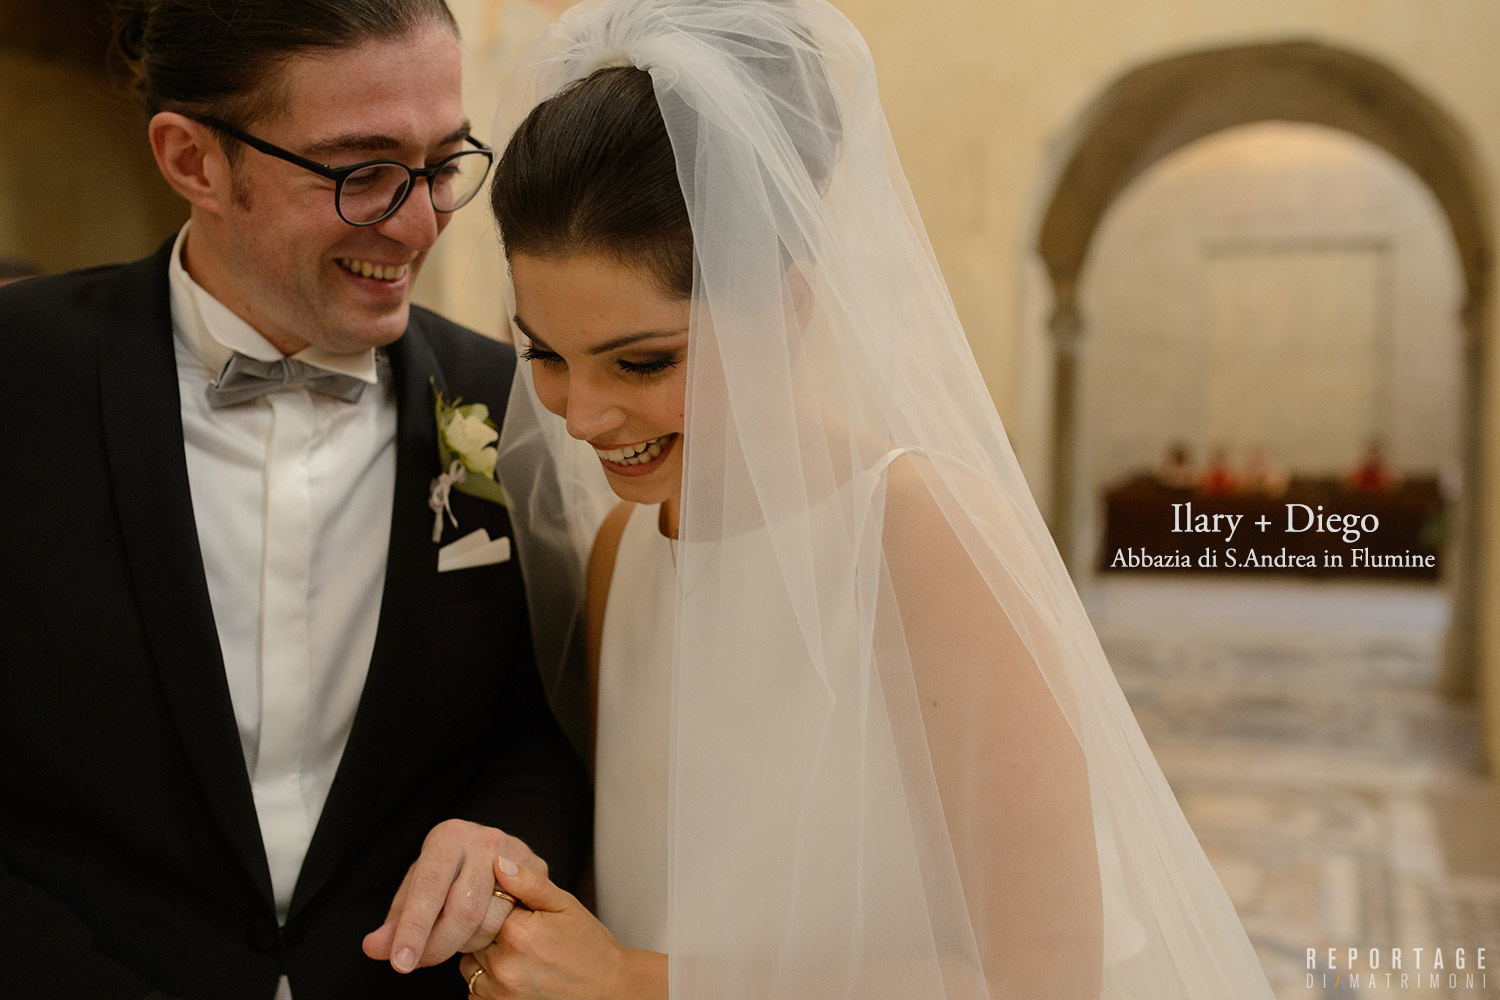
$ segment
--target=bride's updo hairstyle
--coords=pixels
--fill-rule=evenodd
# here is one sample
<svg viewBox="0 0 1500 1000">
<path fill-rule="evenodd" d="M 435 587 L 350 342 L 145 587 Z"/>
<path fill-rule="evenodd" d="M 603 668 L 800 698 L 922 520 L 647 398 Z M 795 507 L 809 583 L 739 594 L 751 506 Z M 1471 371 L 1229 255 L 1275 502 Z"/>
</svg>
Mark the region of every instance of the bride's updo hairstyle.
<svg viewBox="0 0 1500 1000">
<path fill-rule="evenodd" d="M 591 252 L 609 253 L 652 276 L 665 294 L 682 299 L 691 296 L 693 279 L 692 234 L 668 134 L 647 71 L 628 66 L 604 68 L 538 105 L 518 127 L 500 159 L 490 196 L 508 259 L 516 251 L 547 258 L 565 258 Z"/>
<path fill-rule="evenodd" d="M 625 264 L 643 269 L 669 297 L 688 298 L 693 292 L 693 236 L 674 152 L 650 72 L 634 65 L 604 66 L 538 104 L 515 130 L 497 165 L 490 196 L 508 261 L 514 252 L 562 259 L 589 252 L 612 254 Z M 803 47 L 798 49 L 773 39 L 734 38 L 742 52 L 719 67 L 741 83 L 742 93 L 756 95 L 783 131 L 806 171 L 810 194 L 819 195 L 827 185 L 840 141 L 840 116 L 824 66 Z M 804 248 L 782 244 L 783 264 L 805 258 Z M 805 34 L 788 7 L 786 26 L 796 37 Z"/>
</svg>

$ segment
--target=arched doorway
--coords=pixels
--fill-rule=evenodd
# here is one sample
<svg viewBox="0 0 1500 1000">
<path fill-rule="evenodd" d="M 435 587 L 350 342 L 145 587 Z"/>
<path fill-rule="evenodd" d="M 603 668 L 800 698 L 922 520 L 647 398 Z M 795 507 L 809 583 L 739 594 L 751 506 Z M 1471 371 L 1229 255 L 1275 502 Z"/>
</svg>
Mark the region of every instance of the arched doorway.
<svg viewBox="0 0 1500 1000">
<path fill-rule="evenodd" d="M 1078 285 L 1096 231 L 1108 208 L 1129 183 L 1167 155 L 1196 140 L 1234 126 L 1276 120 L 1318 124 L 1345 131 L 1376 144 L 1407 165 L 1434 194 L 1451 229 L 1464 278 L 1465 293 L 1461 311 L 1465 379 L 1461 401 L 1463 487 L 1454 527 L 1457 538 L 1449 577 L 1453 606 L 1443 685 L 1453 693 L 1473 693 L 1476 685 L 1479 571 L 1476 510 L 1483 495 L 1480 404 L 1490 292 L 1492 250 L 1476 160 L 1466 137 L 1448 114 L 1393 70 L 1364 56 L 1313 42 L 1282 42 L 1196 52 L 1136 68 L 1114 83 L 1081 117 L 1041 220 L 1036 246 L 1051 286 L 1053 301 L 1049 322 L 1053 346 L 1051 528 L 1071 566 L 1082 564 L 1078 546 L 1080 441 L 1079 358 L 1086 342 L 1087 322 L 1079 307 Z"/>
</svg>

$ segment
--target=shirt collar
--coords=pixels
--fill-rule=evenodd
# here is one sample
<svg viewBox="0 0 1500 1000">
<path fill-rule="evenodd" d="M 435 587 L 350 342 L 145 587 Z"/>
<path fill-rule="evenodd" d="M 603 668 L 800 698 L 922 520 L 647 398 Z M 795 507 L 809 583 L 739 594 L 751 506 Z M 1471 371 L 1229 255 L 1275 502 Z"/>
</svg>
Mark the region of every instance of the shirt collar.
<svg viewBox="0 0 1500 1000">
<path fill-rule="evenodd" d="M 170 254 L 169 277 L 172 315 L 176 334 L 193 355 L 211 372 L 217 374 L 231 355 L 237 352 L 260 361 L 275 361 L 287 357 L 243 319 L 199 285 L 182 266 L 181 256 L 189 226 L 188 222 L 179 232 Z M 350 354 L 336 354 L 313 344 L 289 357 L 325 370 L 350 375 L 372 385 L 379 381 L 374 348 Z"/>
</svg>

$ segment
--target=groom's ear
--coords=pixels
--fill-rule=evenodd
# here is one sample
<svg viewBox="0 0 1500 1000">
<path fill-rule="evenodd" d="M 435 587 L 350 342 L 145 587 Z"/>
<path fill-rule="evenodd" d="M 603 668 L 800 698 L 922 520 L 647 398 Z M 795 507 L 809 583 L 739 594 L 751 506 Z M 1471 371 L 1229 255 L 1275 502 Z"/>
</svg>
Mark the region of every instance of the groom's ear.
<svg viewBox="0 0 1500 1000">
<path fill-rule="evenodd" d="M 194 207 L 216 214 L 222 212 L 230 196 L 232 182 L 231 169 L 218 136 L 207 126 L 176 112 L 159 112 L 151 118 L 147 128 L 151 146 L 159 169 L 168 184 Z"/>
</svg>

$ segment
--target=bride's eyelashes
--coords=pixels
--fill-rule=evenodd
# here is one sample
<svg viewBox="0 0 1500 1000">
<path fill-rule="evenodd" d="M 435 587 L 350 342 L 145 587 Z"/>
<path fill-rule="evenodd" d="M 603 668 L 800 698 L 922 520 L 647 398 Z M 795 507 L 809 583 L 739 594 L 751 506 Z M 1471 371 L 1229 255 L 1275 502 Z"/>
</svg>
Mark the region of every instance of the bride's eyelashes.
<svg viewBox="0 0 1500 1000">
<path fill-rule="evenodd" d="M 681 362 L 681 358 L 673 355 L 663 355 L 651 359 L 640 361 L 634 361 L 621 358 L 617 362 L 619 369 L 624 373 L 643 380 L 662 374 L 677 366 Z"/>
<path fill-rule="evenodd" d="M 680 364 L 682 360 L 680 356 L 668 354 L 642 360 L 616 359 L 616 366 L 621 373 L 635 379 L 646 380 L 666 372 Z M 567 366 L 561 357 L 555 352 L 531 344 L 519 350 L 519 357 L 528 362 L 537 363 L 550 368 L 561 368 Z"/>
<path fill-rule="evenodd" d="M 535 362 L 549 367 L 560 366 L 564 364 L 560 356 L 554 352 L 531 345 L 520 349 L 519 358 L 528 362 Z"/>
</svg>

